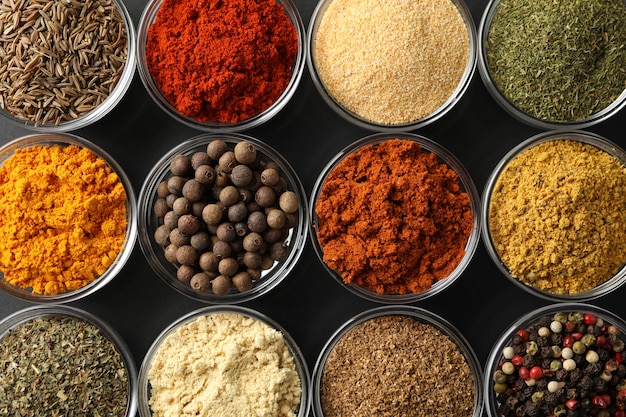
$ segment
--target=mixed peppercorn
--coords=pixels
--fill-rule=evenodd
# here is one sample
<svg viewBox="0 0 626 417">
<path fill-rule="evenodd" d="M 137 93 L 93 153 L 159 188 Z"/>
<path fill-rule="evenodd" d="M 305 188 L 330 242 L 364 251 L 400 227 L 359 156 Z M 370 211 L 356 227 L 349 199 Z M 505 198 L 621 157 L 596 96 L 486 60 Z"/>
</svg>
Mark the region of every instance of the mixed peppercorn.
<svg viewBox="0 0 626 417">
<path fill-rule="evenodd" d="M 507 346 L 503 348 L 501 360 L 493 374 L 493 386 L 501 415 L 509 417 L 580 417 L 585 416 L 608 417 L 626 417 L 626 367 L 621 359 L 624 346 L 620 329 L 594 314 L 574 311 L 570 312 L 558 312 L 553 315 L 540 318 L 535 324 L 516 332 Z"/>
<path fill-rule="evenodd" d="M 158 185 L 154 211 L 161 225 L 153 232 L 156 243 L 163 247 L 165 258 L 177 266 L 177 279 L 191 287 L 197 293 L 224 296 L 234 291 L 243 292 L 249 291 L 261 278 L 264 271 L 272 268 L 275 262 L 287 259 L 289 252 L 289 240 L 292 228 L 297 225 L 299 204 L 297 195 L 291 190 L 277 162 L 263 158 L 252 143 L 245 141 L 239 142 L 231 148 L 224 140 L 213 140 L 207 146 L 206 151 L 202 150 L 189 155 L 179 154 L 172 159 L 170 165 L 170 175 Z"/>
</svg>

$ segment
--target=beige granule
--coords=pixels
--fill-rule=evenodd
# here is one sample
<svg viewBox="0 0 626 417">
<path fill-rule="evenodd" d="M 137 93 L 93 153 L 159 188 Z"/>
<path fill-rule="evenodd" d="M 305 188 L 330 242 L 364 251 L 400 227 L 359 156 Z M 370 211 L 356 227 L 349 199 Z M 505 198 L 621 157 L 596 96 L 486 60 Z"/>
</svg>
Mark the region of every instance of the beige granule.
<svg viewBox="0 0 626 417">
<path fill-rule="evenodd" d="M 236 313 L 217 313 L 201 317 L 181 327 L 165 338 L 155 357 L 148 374 L 151 387 L 150 404 L 154 417 L 182 417 L 186 416 L 271 417 L 293 416 L 300 401 L 301 391 L 300 380 L 291 354 L 281 333 L 262 322 Z"/>
<path fill-rule="evenodd" d="M 344 107 L 364 119 L 381 124 L 394 125 L 412 122 L 428 116 L 445 103 L 459 84 L 469 60 L 469 37 L 468 30 L 456 6 L 450 0 L 395 0 L 382 2 L 377 0 L 333 0 L 322 16 L 314 43 L 314 57 L 320 79 L 332 97 Z"/>
<path fill-rule="evenodd" d="M 528 285 L 557 294 L 573 294 L 592 289 L 611 278 L 626 260 L 626 169 L 616 158 L 594 146 L 570 140 L 555 140 L 533 146 L 514 158 L 503 171 L 496 183 L 490 200 L 489 225 L 495 248 L 512 275 Z"/>
</svg>

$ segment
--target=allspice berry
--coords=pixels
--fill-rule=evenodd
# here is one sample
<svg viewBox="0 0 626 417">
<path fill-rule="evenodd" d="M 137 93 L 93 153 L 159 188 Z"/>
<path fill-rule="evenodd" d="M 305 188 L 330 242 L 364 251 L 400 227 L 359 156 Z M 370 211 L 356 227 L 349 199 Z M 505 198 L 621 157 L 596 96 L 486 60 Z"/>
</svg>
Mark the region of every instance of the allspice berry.
<svg viewBox="0 0 626 417">
<path fill-rule="evenodd" d="M 239 187 L 245 187 L 251 182 L 253 174 L 249 166 L 242 164 L 232 167 L 231 176 L 231 180 L 234 186 Z"/>
<path fill-rule="evenodd" d="M 201 269 L 205 271 L 212 272 L 218 272 L 218 266 L 220 259 L 216 256 L 214 252 L 204 252 L 200 257 L 198 262 Z"/>
<path fill-rule="evenodd" d="M 201 199 L 204 192 L 204 185 L 194 179 L 189 179 L 184 183 L 182 190 L 182 195 L 186 198 L 191 202 L 195 202 Z"/>
<path fill-rule="evenodd" d="M 193 276 L 193 275 L 197 273 L 196 269 L 193 266 L 189 265 L 182 265 L 178 268 L 177 273 L 177 279 L 181 282 L 186 284 L 190 283 L 190 281 Z"/>
<path fill-rule="evenodd" d="M 212 204 L 207 204 L 204 208 L 202 212 L 202 217 L 205 222 L 209 225 L 217 225 L 221 221 L 223 214 L 223 209 L 219 204 L 210 203 Z"/>
<path fill-rule="evenodd" d="M 251 164 L 255 161 L 257 156 L 257 152 L 255 147 L 251 142 L 241 141 L 236 144 L 234 148 L 234 154 L 235 158 L 239 163 L 244 164 Z"/>
<path fill-rule="evenodd" d="M 253 252 L 259 250 L 263 244 L 263 239 L 261 235 L 255 232 L 251 232 L 243 238 L 243 246 L 246 251 Z"/>
<path fill-rule="evenodd" d="M 244 292 L 249 291 L 252 287 L 252 280 L 249 273 L 245 271 L 243 271 L 236 274 L 232 277 L 232 282 L 239 292 Z"/>
<path fill-rule="evenodd" d="M 213 183 L 215 180 L 216 174 L 214 168 L 208 165 L 200 165 L 195 171 L 194 179 L 198 182 L 205 185 Z"/>
<path fill-rule="evenodd" d="M 190 245 L 184 245 L 179 247 L 176 251 L 176 258 L 177 262 L 183 265 L 192 265 L 196 263 L 198 258 L 198 252 Z"/>
<path fill-rule="evenodd" d="M 192 171 L 192 166 L 190 157 L 180 154 L 174 157 L 170 163 L 170 170 L 174 176 L 179 176 L 183 176 L 181 177 L 189 176 Z"/>
<path fill-rule="evenodd" d="M 282 210 L 273 208 L 268 211 L 266 218 L 268 226 L 274 229 L 279 229 L 283 228 L 286 222 L 286 214 Z"/>
<path fill-rule="evenodd" d="M 214 161 L 218 161 L 222 154 L 228 150 L 227 144 L 221 140 L 217 139 L 210 142 L 207 146 L 207 155 Z"/>
<path fill-rule="evenodd" d="M 214 293 L 219 296 L 226 296 L 231 291 L 232 285 L 230 278 L 223 275 L 219 275 L 211 281 L 211 286 Z"/>
<path fill-rule="evenodd" d="M 262 207 L 266 208 L 272 206 L 276 200 L 276 196 L 275 192 L 271 187 L 267 186 L 262 186 L 255 192 L 255 201 Z"/>
<path fill-rule="evenodd" d="M 219 261 L 218 268 L 218 272 L 222 275 L 231 277 L 235 275 L 239 269 L 239 265 L 236 259 L 231 257 L 227 257 Z"/>
<path fill-rule="evenodd" d="M 201 226 L 200 220 L 195 216 L 191 214 L 184 214 L 179 218 L 178 223 L 178 228 L 183 234 L 191 237 L 193 235 L 199 231 Z"/>
<path fill-rule="evenodd" d="M 291 191 L 285 191 L 280 195 L 279 200 L 279 205 L 282 210 L 286 213 L 293 213 L 298 210 L 299 202 L 295 192 Z"/>
<path fill-rule="evenodd" d="M 209 275 L 204 272 L 195 273 L 191 278 L 189 283 L 192 289 L 197 292 L 201 294 L 205 294 L 209 292 L 212 288 L 211 281 Z"/>
<path fill-rule="evenodd" d="M 278 183 L 279 178 L 279 174 L 277 170 L 273 168 L 265 168 L 261 173 L 261 180 L 262 184 L 269 186 L 272 186 Z"/>
</svg>

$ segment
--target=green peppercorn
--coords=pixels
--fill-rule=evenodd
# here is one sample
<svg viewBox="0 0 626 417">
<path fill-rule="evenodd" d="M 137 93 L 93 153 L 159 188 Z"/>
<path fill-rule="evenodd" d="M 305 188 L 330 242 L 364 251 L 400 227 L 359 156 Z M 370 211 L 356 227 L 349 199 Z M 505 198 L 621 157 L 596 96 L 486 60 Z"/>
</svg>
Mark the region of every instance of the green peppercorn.
<svg viewBox="0 0 626 417">
<path fill-rule="evenodd" d="M 496 383 L 505 383 L 507 379 L 507 375 L 500 369 L 495 371 L 493 377 L 493 381 Z"/>
<path fill-rule="evenodd" d="M 567 322 L 568 318 L 566 313 L 562 312 L 556 312 L 554 316 L 554 320 L 561 323 L 561 324 L 565 324 Z"/>
<path fill-rule="evenodd" d="M 595 336 L 594 335 L 590 333 L 585 333 L 581 339 L 581 342 L 585 344 L 585 346 L 590 347 L 595 345 L 597 340 Z"/>
<path fill-rule="evenodd" d="M 527 353 L 530 355 L 536 355 L 539 351 L 539 349 L 537 343 L 534 341 L 529 341 L 526 349 L 526 353 Z"/>
<path fill-rule="evenodd" d="M 497 394 L 504 393 L 508 388 L 508 387 L 506 383 L 495 383 L 493 387 L 494 391 L 494 392 L 499 393 Z"/>
<path fill-rule="evenodd" d="M 550 370 L 554 372 L 558 371 L 558 370 L 562 369 L 562 363 L 560 360 L 556 360 L 556 359 L 550 362 Z"/>
<path fill-rule="evenodd" d="M 570 323 L 578 324 L 584 321 L 584 317 L 583 313 L 578 311 L 573 311 L 575 312 L 570 312 L 568 315 L 568 321 L 572 322 Z"/>
<path fill-rule="evenodd" d="M 573 344 L 572 349 L 575 354 L 584 354 L 586 351 L 587 347 L 581 340 L 577 341 Z"/>
</svg>

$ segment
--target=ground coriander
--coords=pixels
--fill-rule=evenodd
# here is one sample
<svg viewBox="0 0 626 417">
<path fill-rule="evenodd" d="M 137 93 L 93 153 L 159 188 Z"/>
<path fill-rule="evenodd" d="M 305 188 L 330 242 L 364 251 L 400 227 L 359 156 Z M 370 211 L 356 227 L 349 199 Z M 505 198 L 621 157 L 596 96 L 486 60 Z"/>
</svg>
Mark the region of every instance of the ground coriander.
<svg viewBox="0 0 626 417">
<path fill-rule="evenodd" d="M 626 168 L 617 158 L 592 145 L 563 137 L 533 145 L 512 159 L 499 175 L 489 201 L 489 227 L 496 251 L 513 276 L 525 284 L 556 294 L 574 294 L 592 289 L 611 278 L 626 261 Z"/>
<path fill-rule="evenodd" d="M 324 366 L 321 382 L 321 404 L 325 417 L 363 417 L 367 416 L 388 417 L 469 417 L 473 415 L 475 397 L 474 378 L 466 359 L 457 346 L 449 337 L 433 326 L 404 315 L 391 315 L 372 318 L 349 330 L 332 349 Z"/>
<path fill-rule="evenodd" d="M 451 0 L 396 0 L 388 2 L 381 2 L 374 0 L 333 0 L 322 15 L 313 45 L 313 56 L 320 80 L 332 98 L 349 111 L 366 120 L 383 125 L 397 125 L 410 123 L 430 115 L 445 103 L 459 85 L 469 61 L 469 36 L 467 27 L 456 6 Z"/>
<path fill-rule="evenodd" d="M 110 339 L 96 326 L 75 317 L 58 315 L 33 318 L 10 329 L 0 340 L 0 415 L 30 417 L 45 415 L 55 417 L 101 416 L 122 417 L 126 415 L 129 395 L 129 385 L 127 369 L 119 351 Z"/>
<path fill-rule="evenodd" d="M 626 88 L 626 22 L 626 6 L 622 0 L 573 0 L 563 1 L 541 0 L 503 0 L 498 5 L 486 39 L 486 56 L 488 69 L 497 88 L 513 105 L 531 116 L 544 120 L 558 122 L 571 122 L 586 119 L 611 105 Z"/>
</svg>

